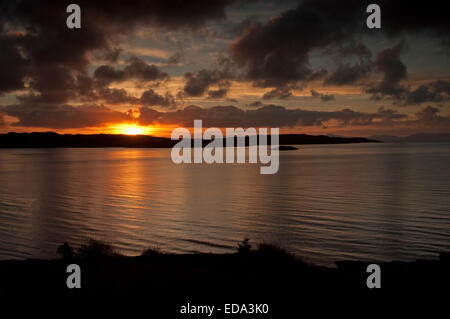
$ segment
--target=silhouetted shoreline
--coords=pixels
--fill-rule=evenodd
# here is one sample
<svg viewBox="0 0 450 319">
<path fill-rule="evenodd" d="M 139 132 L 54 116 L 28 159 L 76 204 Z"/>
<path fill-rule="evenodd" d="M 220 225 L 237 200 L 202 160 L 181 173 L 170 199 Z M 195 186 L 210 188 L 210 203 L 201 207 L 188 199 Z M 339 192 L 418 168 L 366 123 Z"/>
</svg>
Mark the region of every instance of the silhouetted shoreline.
<svg viewBox="0 0 450 319">
<path fill-rule="evenodd" d="M 0 260 L 0 297 L 57 300 L 61 299 L 81 302 L 95 298 L 99 300 L 146 300 L 152 311 L 162 314 L 168 312 L 172 314 L 159 318 L 175 318 L 180 305 L 187 302 L 200 304 L 243 303 L 258 302 L 271 304 L 272 313 L 283 314 L 294 313 L 297 305 L 295 300 L 302 301 L 302 307 L 312 307 L 313 303 L 329 298 L 333 302 L 343 301 L 350 296 L 356 300 L 369 301 L 382 296 L 395 296 L 400 293 L 408 295 L 428 294 L 447 289 L 450 282 L 448 271 L 450 264 L 450 254 L 441 254 L 439 259 L 408 262 L 395 261 L 377 263 L 381 268 L 381 289 L 368 289 L 366 283 L 368 262 L 355 261 L 337 262 L 335 267 L 317 266 L 307 263 L 278 247 L 262 244 L 255 249 L 245 244 L 240 245 L 236 253 L 222 254 L 167 254 L 151 248 L 138 257 L 128 257 L 117 254 L 107 245 L 93 242 L 76 252 L 67 245 L 59 247 L 62 258 L 50 260 Z M 67 289 L 66 284 L 66 266 L 75 263 L 81 267 L 82 289 Z"/>
<path fill-rule="evenodd" d="M 59 134 L 52 132 L 45 132 L 43 133 L 35 132 L 33 133 L 14 133 L 0 134 L 0 148 L 79 148 L 83 147 L 87 148 L 96 147 L 118 147 L 141 148 L 171 148 L 178 142 L 169 138 L 144 135 L 97 134 L 88 135 L 80 134 Z M 379 142 L 378 141 L 365 138 L 353 137 L 335 137 L 319 135 L 319 136 L 300 134 L 281 134 L 279 137 L 279 145 L 323 144 L 369 143 Z M 211 141 L 204 140 L 203 145 L 210 143 Z M 245 145 L 249 144 L 248 137 Z"/>
<path fill-rule="evenodd" d="M 282 145 L 277 148 L 280 151 L 288 151 L 297 150 L 298 148 L 296 147 L 284 145 Z"/>
</svg>

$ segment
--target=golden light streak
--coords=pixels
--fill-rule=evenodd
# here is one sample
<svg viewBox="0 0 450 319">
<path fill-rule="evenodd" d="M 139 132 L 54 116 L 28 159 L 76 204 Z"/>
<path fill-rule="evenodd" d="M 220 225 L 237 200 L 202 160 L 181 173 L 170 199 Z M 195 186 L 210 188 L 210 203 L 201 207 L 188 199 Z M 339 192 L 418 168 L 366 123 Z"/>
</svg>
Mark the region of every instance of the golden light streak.
<svg viewBox="0 0 450 319">
<path fill-rule="evenodd" d="M 142 126 L 135 124 L 120 124 L 116 125 L 110 127 L 112 128 L 114 134 L 136 135 L 149 135 L 155 132 L 155 128 L 154 127 L 146 126 Z"/>
</svg>

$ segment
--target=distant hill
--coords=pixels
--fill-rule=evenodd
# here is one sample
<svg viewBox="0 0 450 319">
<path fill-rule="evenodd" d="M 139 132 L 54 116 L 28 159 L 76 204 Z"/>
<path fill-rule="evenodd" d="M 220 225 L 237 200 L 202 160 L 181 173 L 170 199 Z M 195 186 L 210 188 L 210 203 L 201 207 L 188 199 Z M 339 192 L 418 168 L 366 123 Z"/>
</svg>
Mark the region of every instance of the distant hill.
<svg viewBox="0 0 450 319">
<path fill-rule="evenodd" d="M 52 132 L 39 133 L 35 132 L 33 133 L 14 133 L 0 134 L 0 148 L 33 148 L 82 147 L 122 147 L 145 148 L 170 148 L 179 141 L 173 141 L 169 138 L 140 135 L 135 136 L 125 135 L 103 134 L 86 135 L 80 134 L 59 134 Z M 332 144 L 355 143 L 378 142 L 374 140 L 363 138 L 330 137 L 328 136 L 317 136 L 302 134 L 288 134 L 286 135 L 280 135 L 280 145 L 311 144 Z M 206 140 L 202 142 L 205 145 L 211 142 Z M 248 145 L 248 138 L 245 143 Z"/>
<path fill-rule="evenodd" d="M 434 133 L 420 133 L 412 135 L 405 137 L 401 137 L 386 135 L 379 135 L 368 137 L 371 139 L 375 139 L 383 142 L 396 143 L 401 143 L 424 142 L 450 142 L 450 133 L 432 134 Z"/>
<path fill-rule="evenodd" d="M 334 144 L 357 143 L 361 143 L 380 142 L 375 139 L 364 138 L 358 137 L 346 137 L 332 136 L 318 135 L 296 134 L 280 134 L 280 145 L 290 145 L 313 144 Z"/>
</svg>

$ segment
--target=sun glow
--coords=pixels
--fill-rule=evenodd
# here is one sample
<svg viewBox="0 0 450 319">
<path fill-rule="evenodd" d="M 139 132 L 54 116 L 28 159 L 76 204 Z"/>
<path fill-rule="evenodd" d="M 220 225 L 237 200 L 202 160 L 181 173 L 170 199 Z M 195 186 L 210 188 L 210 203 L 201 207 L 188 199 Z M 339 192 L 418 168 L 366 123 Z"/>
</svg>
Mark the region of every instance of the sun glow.
<svg viewBox="0 0 450 319">
<path fill-rule="evenodd" d="M 154 131 L 153 128 L 145 126 L 140 126 L 136 124 L 119 124 L 121 125 L 114 126 L 113 129 L 115 134 L 136 135 L 146 135 L 150 134 Z"/>
</svg>

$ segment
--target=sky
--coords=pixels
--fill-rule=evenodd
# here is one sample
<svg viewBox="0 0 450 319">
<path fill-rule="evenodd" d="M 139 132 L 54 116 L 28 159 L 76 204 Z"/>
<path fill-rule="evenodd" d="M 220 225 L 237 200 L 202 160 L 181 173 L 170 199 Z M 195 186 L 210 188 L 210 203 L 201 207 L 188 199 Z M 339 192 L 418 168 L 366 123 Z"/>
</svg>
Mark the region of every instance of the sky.
<svg viewBox="0 0 450 319">
<path fill-rule="evenodd" d="M 369 29 L 366 25 L 368 1 L 294 0 L 277 1 L 263 0 L 195 0 L 65 1 L 0 1 L 0 133 L 14 132 L 52 131 L 62 133 L 136 133 L 169 136 L 175 127 L 192 127 L 195 120 L 203 120 L 203 127 L 278 127 L 282 133 L 298 133 L 355 136 L 394 135 L 403 136 L 418 133 L 450 133 L 450 23 L 443 3 L 439 1 L 372 1 L 381 7 L 381 29 Z M 66 7 L 74 2 L 81 7 L 81 29 L 68 29 Z"/>
</svg>

